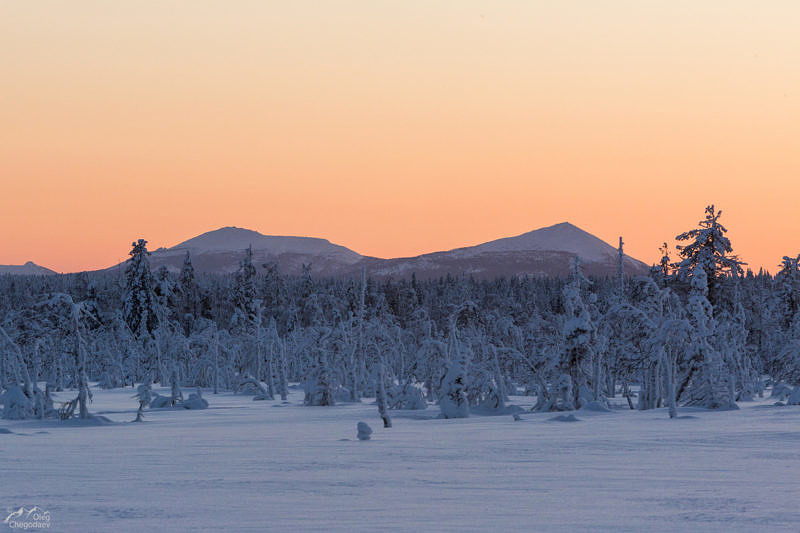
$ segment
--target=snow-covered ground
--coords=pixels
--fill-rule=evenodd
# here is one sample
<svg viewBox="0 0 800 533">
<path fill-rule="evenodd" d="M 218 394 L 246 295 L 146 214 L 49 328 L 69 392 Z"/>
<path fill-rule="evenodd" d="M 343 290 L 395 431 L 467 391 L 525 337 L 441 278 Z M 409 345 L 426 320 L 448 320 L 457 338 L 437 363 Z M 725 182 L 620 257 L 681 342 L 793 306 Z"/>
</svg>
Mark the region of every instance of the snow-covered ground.
<svg viewBox="0 0 800 533">
<path fill-rule="evenodd" d="M 0 507 L 10 511 L 36 506 L 51 513 L 51 531 L 757 531 L 799 531 L 800 523 L 800 407 L 774 407 L 766 400 L 728 412 L 682 411 L 680 419 L 670 420 L 664 410 L 575 413 L 579 422 L 556 422 L 553 414 L 523 414 L 520 422 L 508 416 L 437 420 L 438 408 L 412 412 L 392 412 L 394 428 L 382 429 L 374 404 L 302 407 L 302 393 L 294 390 L 289 403 L 252 401 L 252 396 L 206 393 L 209 410 L 148 412 L 144 423 L 132 423 L 136 406 L 132 390 L 94 391 L 93 411 L 118 423 L 86 428 L 73 423 L 0 420 Z M 373 427 L 372 441 L 356 440 L 356 423 L 363 420 Z"/>
</svg>

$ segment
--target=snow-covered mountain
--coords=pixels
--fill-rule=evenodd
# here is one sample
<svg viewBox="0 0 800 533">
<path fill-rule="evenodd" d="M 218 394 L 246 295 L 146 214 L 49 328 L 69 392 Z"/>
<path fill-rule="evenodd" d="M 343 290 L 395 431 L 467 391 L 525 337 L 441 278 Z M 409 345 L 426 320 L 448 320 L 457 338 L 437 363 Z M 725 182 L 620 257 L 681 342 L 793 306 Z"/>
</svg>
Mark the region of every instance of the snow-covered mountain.
<svg viewBox="0 0 800 533">
<path fill-rule="evenodd" d="M 472 247 L 460 249 L 471 255 L 477 255 L 490 252 L 551 251 L 558 252 L 566 252 L 580 256 L 581 260 L 588 263 L 605 261 L 610 258 L 616 261 L 618 253 L 617 249 L 585 231 L 567 222 L 563 222 L 555 225 L 539 229 L 513 237 L 499 239 Z"/>
<path fill-rule="evenodd" d="M 574 256 L 579 256 L 585 273 L 598 276 L 615 275 L 617 267 L 617 249 L 572 224 L 565 222 L 514 237 L 504 238 L 474 246 L 406 258 L 384 259 L 363 256 L 347 248 L 319 238 L 264 235 L 248 229 L 227 227 L 205 233 L 169 248 L 156 250 L 149 259 L 154 270 L 163 265 L 173 272 L 179 272 L 186 253 L 190 253 L 195 269 L 200 272 L 223 273 L 236 271 L 245 249 L 252 245 L 255 266 L 259 268 L 266 263 L 274 264 L 283 274 L 296 275 L 301 273 L 303 264 L 310 264 L 313 275 L 329 277 L 357 275 L 364 266 L 371 276 L 403 278 L 414 274 L 421 279 L 452 275 L 469 275 L 479 278 L 490 278 L 498 276 L 565 276 L 570 273 Z M 626 255 L 624 266 L 627 274 L 640 275 L 647 273 L 647 265 Z"/>
<path fill-rule="evenodd" d="M 565 276 L 570 273 L 575 256 L 579 257 L 585 274 L 600 276 L 612 276 L 617 270 L 618 253 L 616 248 L 585 231 L 567 222 L 563 222 L 514 237 L 504 238 L 470 247 L 460 248 L 444 252 L 437 252 L 410 258 L 392 259 L 373 264 L 370 272 L 375 276 L 405 277 L 415 273 L 418 278 L 427 278 L 443 276 L 449 273 L 470 275 L 479 278 L 491 278 L 499 276 Z M 647 273 L 648 268 L 646 264 L 626 255 L 623 264 L 626 273 L 630 275 L 642 275 Z"/>
<path fill-rule="evenodd" d="M 193 265 L 197 271 L 217 273 L 233 272 L 237 270 L 245 249 L 252 247 L 254 264 L 258 267 L 265 263 L 272 263 L 278 266 L 279 271 L 290 274 L 300 274 L 303 264 L 311 264 L 312 273 L 323 275 L 330 272 L 336 275 L 344 269 L 361 261 L 362 256 L 349 249 L 320 238 L 288 236 L 268 236 L 252 230 L 234 227 L 225 227 L 196 236 L 169 248 L 157 249 L 150 257 L 151 268 L 155 269 L 163 265 L 173 272 L 180 271 L 186 252 L 190 253 Z"/>
<path fill-rule="evenodd" d="M 307 237 L 283 236 L 272 236 L 264 235 L 256 231 L 234 227 L 226 227 L 208 232 L 183 242 L 171 248 L 170 251 L 181 252 L 186 250 L 205 253 L 216 252 L 240 251 L 250 246 L 255 250 L 266 251 L 275 256 L 288 253 L 295 254 L 304 254 L 312 256 L 335 256 L 346 262 L 355 262 L 362 258 L 359 254 L 342 246 L 330 243 L 327 239 Z"/>
<path fill-rule="evenodd" d="M 0 275 L 4 274 L 15 275 L 51 275 L 56 274 L 56 272 L 47 268 L 38 265 L 28 260 L 24 265 L 0 265 Z"/>
</svg>

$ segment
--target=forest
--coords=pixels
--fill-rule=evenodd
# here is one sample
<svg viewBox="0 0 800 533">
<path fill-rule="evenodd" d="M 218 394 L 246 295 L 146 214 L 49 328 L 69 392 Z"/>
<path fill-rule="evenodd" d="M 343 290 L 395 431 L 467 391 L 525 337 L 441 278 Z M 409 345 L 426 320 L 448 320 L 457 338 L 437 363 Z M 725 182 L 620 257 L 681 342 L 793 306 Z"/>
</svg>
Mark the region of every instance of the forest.
<svg viewBox="0 0 800 533">
<path fill-rule="evenodd" d="M 443 418 L 467 417 L 472 413 L 506 412 L 510 396 L 527 394 L 535 398 L 534 411 L 567 411 L 590 405 L 607 406 L 610 398 L 624 398 L 629 409 L 667 408 L 670 418 L 683 406 L 730 410 L 769 391 L 779 402 L 800 403 L 800 256 L 785 256 L 776 273 L 752 272 L 735 254 L 715 206 L 709 206 L 697 227 L 677 236 L 678 247 L 671 252 L 665 243 L 662 260 L 644 277 L 627 277 L 622 271 L 622 244 L 618 276 L 588 279 L 582 272 L 579 258 L 564 278 L 500 278 L 486 281 L 455 275 L 433 280 L 371 278 L 368 272 L 348 280 L 282 275 L 273 264 L 254 265 L 251 250 L 243 250 L 238 272 L 228 275 L 196 274 L 188 253 L 180 274 L 150 270 L 146 240 L 134 242 L 124 271 L 45 276 L 0 276 L 0 402 L 5 419 L 90 418 L 93 390 L 129 387 L 135 392 L 140 421 L 150 409 L 166 406 L 206 407 L 204 395 L 227 391 L 252 395 L 255 400 L 286 398 L 290 387 L 303 387 L 306 405 L 325 406 L 374 398 L 385 426 L 391 426 L 391 410 L 438 408 Z M 151 392 L 154 383 L 171 388 L 168 398 Z M 55 402 L 54 392 L 71 393 L 67 402 Z M 183 389 L 198 390 L 184 399 Z"/>
</svg>

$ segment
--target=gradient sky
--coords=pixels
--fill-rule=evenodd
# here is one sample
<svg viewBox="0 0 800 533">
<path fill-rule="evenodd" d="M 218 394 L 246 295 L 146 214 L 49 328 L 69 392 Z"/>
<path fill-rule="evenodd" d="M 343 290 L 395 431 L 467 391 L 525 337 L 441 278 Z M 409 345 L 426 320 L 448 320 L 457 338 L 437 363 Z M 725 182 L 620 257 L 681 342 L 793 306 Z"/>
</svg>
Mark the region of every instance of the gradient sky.
<svg viewBox="0 0 800 533">
<path fill-rule="evenodd" d="M 479 243 L 567 220 L 613 244 L 623 234 L 629 254 L 648 262 L 657 260 L 659 244 L 696 225 L 709 202 L 721 208 L 735 251 L 753 267 L 775 268 L 782 256 L 800 251 L 800 1 L 682 1 L 377 1 L 20 1 L 0 0 L 0 265 L 33 261 L 62 272 L 107 267 L 126 257 L 133 239 L 145 237 L 153 250 L 222 226 L 235 225 L 268 234 L 320 236 L 370 256 L 406 256 Z"/>
</svg>

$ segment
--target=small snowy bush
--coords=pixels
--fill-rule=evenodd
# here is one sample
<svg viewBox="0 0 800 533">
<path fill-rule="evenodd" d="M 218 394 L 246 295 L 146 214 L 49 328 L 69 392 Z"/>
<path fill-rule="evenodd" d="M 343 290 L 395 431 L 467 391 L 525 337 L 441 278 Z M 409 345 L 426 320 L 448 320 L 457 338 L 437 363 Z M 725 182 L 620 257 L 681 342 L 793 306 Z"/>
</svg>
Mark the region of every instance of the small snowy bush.
<svg viewBox="0 0 800 533">
<path fill-rule="evenodd" d="M 357 438 L 360 440 L 370 440 L 373 431 L 368 424 L 362 421 L 357 423 Z"/>
<path fill-rule="evenodd" d="M 402 385 L 396 385 L 387 390 L 388 403 L 391 409 L 406 410 L 423 410 L 427 408 L 427 402 L 426 402 L 421 388 L 412 384 L 406 384 Z"/>
<path fill-rule="evenodd" d="M 20 420 L 33 418 L 33 405 L 31 401 L 27 396 L 19 385 L 10 385 L 3 395 L 4 410 L 3 411 L 3 418 L 11 420 Z"/>
<path fill-rule="evenodd" d="M 208 408 L 208 401 L 203 398 L 201 390 L 197 389 L 196 393 L 191 393 L 187 399 L 180 404 L 186 409 L 204 409 Z"/>
<path fill-rule="evenodd" d="M 786 402 L 787 405 L 800 405 L 800 386 L 799 386 L 794 389 L 794 390 L 789 396 Z"/>
</svg>

